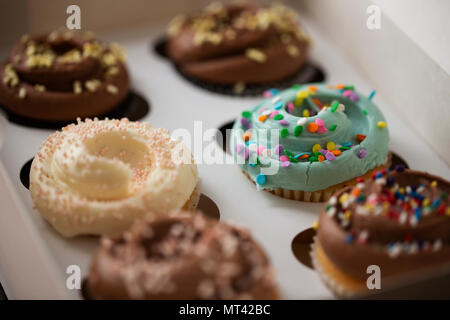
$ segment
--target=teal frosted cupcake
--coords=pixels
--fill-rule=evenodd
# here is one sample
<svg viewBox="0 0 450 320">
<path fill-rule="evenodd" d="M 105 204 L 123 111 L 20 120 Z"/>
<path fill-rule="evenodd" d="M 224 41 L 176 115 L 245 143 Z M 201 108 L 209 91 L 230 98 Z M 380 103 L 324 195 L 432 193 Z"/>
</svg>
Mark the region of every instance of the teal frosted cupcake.
<svg viewBox="0 0 450 320">
<path fill-rule="evenodd" d="M 325 201 L 337 190 L 345 186 L 355 184 L 357 177 L 366 178 L 389 165 L 388 148 L 389 134 L 386 122 L 380 110 L 372 101 L 374 91 L 368 97 L 357 92 L 353 85 L 344 85 L 328 86 L 324 84 L 298 85 L 281 92 L 275 89 L 270 90 L 263 95 L 267 98 L 251 110 L 242 112 L 241 117 L 235 122 L 231 136 L 231 150 L 236 162 L 247 176 L 254 182 L 259 190 L 265 190 L 283 197 L 303 201 L 320 202 Z"/>
</svg>

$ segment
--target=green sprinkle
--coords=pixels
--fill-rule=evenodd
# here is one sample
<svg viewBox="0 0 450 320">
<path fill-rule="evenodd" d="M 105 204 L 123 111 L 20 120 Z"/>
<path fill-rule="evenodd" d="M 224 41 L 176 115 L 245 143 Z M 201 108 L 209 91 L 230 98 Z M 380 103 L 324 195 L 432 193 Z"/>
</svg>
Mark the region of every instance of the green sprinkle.
<svg viewBox="0 0 450 320">
<path fill-rule="evenodd" d="M 364 108 L 362 111 L 364 115 L 367 115 L 367 112 Z"/>
<path fill-rule="evenodd" d="M 247 118 L 251 118 L 252 113 L 249 111 L 243 111 L 242 113 L 242 117 Z"/>
<path fill-rule="evenodd" d="M 281 120 L 285 117 L 281 114 L 277 114 L 272 118 L 275 120 Z"/>
<path fill-rule="evenodd" d="M 289 133 L 288 134 L 288 129 L 286 128 L 284 128 L 280 130 L 280 136 L 283 138 L 287 137 Z"/>
<path fill-rule="evenodd" d="M 354 90 L 354 85 L 346 85 L 345 88 L 347 90 Z"/>
<path fill-rule="evenodd" d="M 350 147 L 345 147 L 343 146 L 338 149 L 342 151 L 346 150 L 350 150 Z"/>
<path fill-rule="evenodd" d="M 334 112 L 337 110 L 339 104 L 338 101 L 334 101 L 331 106 L 331 111 Z"/>
<path fill-rule="evenodd" d="M 315 156 L 311 156 L 310 158 L 309 156 L 309 161 L 312 162 L 317 162 L 318 160 L 319 159 Z"/>
<path fill-rule="evenodd" d="M 296 84 L 291 87 L 291 88 L 295 90 L 296 90 L 300 89 L 301 85 L 300 84 Z"/>
<path fill-rule="evenodd" d="M 297 163 L 300 161 L 298 160 L 294 157 L 289 157 L 290 162 Z"/>
<path fill-rule="evenodd" d="M 327 212 L 331 207 L 331 205 L 327 205 L 325 209 Z"/>
<path fill-rule="evenodd" d="M 285 149 L 283 151 L 286 156 L 290 157 L 294 157 L 294 154 L 291 152 Z"/>
<path fill-rule="evenodd" d="M 296 126 L 294 129 L 294 136 L 298 137 L 302 133 L 303 127 L 304 126 Z"/>
<path fill-rule="evenodd" d="M 330 132 L 331 131 L 334 131 L 337 127 L 337 125 L 335 124 L 329 127 Z"/>
</svg>

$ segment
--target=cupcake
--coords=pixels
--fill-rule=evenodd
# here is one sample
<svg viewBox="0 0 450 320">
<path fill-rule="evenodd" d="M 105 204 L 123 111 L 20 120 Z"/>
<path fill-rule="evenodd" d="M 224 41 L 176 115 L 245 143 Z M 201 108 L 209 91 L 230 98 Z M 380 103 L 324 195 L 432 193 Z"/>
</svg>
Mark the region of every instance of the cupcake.
<svg viewBox="0 0 450 320">
<path fill-rule="evenodd" d="M 102 115 L 119 106 L 129 93 L 129 78 L 124 62 L 126 57 L 119 45 L 115 43 L 107 44 L 99 42 L 91 33 L 76 33 L 72 31 L 55 31 L 49 34 L 31 37 L 25 35 L 11 50 L 8 59 L 0 67 L 0 104 L 9 111 L 15 114 L 36 120 L 56 122 L 61 121 L 73 121 L 78 117 L 90 117 Z"/>
<path fill-rule="evenodd" d="M 281 92 L 273 89 L 265 93 L 266 99 L 254 108 L 243 112 L 241 116 L 234 124 L 230 143 L 232 155 L 242 170 L 256 185 L 258 190 L 265 190 L 281 197 L 303 201 L 320 202 L 326 201 L 335 191 L 347 185 L 355 184 L 355 177 L 370 177 L 373 172 L 384 168 L 389 164 L 388 149 L 389 135 L 383 115 L 371 99 L 357 92 L 352 85 L 329 86 L 322 84 L 297 86 Z"/>
<path fill-rule="evenodd" d="M 379 266 L 381 275 L 381 289 L 388 288 L 400 280 L 409 281 L 420 275 L 429 274 L 441 267 L 448 269 L 450 261 L 450 214 L 449 199 L 450 183 L 440 178 L 427 173 L 410 170 L 399 172 L 379 172 L 371 179 L 364 181 L 360 180 L 356 186 L 345 188 L 331 197 L 320 217 L 315 244 L 312 251 L 312 259 L 316 270 L 328 287 L 338 296 L 346 297 L 369 293 L 366 284 L 368 277 L 367 268 L 372 265 Z"/>
<path fill-rule="evenodd" d="M 30 173 L 30 191 L 34 206 L 49 223 L 62 235 L 68 237 L 85 234 L 94 235 L 114 235 L 126 230 L 136 219 L 141 218 L 150 212 L 154 214 L 182 208 L 192 210 L 196 208 L 199 198 L 197 167 L 188 148 L 181 142 L 172 138 L 166 130 L 153 128 L 148 124 L 125 120 L 85 120 L 65 127 L 47 138 L 32 162 Z"/>
<path fill-rule="evenodd" d="M 188 16 L 179 16 L 173 19 L 168 30 L 167 54 L 183 74 L 207 84 L 232 85 L 255 84 L 265 84 L 280 81 L 293 76 L 304 66 L 309 45 L 309 39 L 299 24 L 297 14 L 290 9 L 279 4 L 268 6 L 264 6 L 256 4 L 228 4 L 212 3 L 196 15 Z"/>
<path fill-rule="evenodd" d="M 252 238 L 248 231 L 228 224 L 208 219 L 199 213 L 194 215 L 179 211 L 163 219 L 138 221 L 132 228 L 116 238 L 103 238 L 99 249 L 93 259 L 84 290 L 87 299 L 182 299 L 186 300 L 209 299 L 277 299 L 278 293 L 270 264 L 263 250 Z"/>
</svg>

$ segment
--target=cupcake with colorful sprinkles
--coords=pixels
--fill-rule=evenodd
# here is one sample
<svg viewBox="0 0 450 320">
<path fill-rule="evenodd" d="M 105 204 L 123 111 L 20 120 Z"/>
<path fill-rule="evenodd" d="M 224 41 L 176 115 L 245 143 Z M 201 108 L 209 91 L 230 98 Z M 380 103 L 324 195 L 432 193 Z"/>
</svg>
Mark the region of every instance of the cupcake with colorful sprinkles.
<svg viewBox="0 0 450 320">
<path fill-rule="evenodd" d="M 338 192 L 330 198 L 319 219 L 316 241 L 313 246 L 311 255 L 314 266 L 323 281 L 337 296 L 346 297 L 367 293 L 367 267 L 374 265 L 381 269 L 381 289 L 388 288 L 396 283 L 413 279 L 420 275 L 429 275 L 449 267 L 450 263 L 450 214 L 449 199 L 450 183 L 438 177 L 422 172 L 397 168 L 395 172 L 381 171 L 374 175 L 372 179 L 364 180 L 358 179 L 356 186 L 346 188 Z"/>
<path fill-rule="evenodd" d="M 366 96 L 356 91 L 353 85 L 340 84 L 333 86 L 322 84 L 293 85 L 289 90 L 280 92 L 274 88 L 264 93 L 265 100 L 254 108 L 243 112 L 233 127 L 230 144 L 234 159 L 244 172 L 256 185 L 258 190 L 265 190 L 282 197 L 301 201 L 320 202 L 328 200 L 334 192 L 348 185 L 354 185 L 356 177 L 368 178 L 375 172 L 386 168 L 389 163 L 388 148 L 389 134 L 386 122 L 380 110 L 372 101 L 374 92 Z"/>
</svg>

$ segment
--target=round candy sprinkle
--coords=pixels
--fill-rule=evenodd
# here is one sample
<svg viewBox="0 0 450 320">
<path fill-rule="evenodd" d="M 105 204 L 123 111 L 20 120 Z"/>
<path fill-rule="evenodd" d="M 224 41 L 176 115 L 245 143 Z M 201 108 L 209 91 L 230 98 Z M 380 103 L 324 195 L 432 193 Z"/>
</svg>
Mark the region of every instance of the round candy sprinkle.
<svg viewBox="0 0 450 320">
<path fill-rule="evenodd" d="M 283 155 L 281 156 L 280 157 L 280 161 L 282 162 L 289 161 L 289 157 L 287 155 Z"/>
<path fill-rule="evenodd" d="M 351 90 L 346 90 L 343 92 L 343 96 L 346 97 L 350 97 L 352 95 L 353 91 Z"/>
<path fill-rule="evenodd" d="M 329 128 L 330 131 L 334 131 L 337 127 L 337 126 L 335 123 L 333 126 L 332 124 Z"/>
<path fill-rule="evenodd" d="M 366 137 L 366 135 L 361 134 L 357 134 L 356 137 L 356 139 L 360 142 L 364 141 Z"/>
<path fill-rule="evenodd" d="M 305 99 L 309 95 L 307 91 L 300 91 L 297 93 L 297 97 L 303 99 Z"/>
<path fill-rule="evenodd" d="M 325 159 L 323 155 L 319 155 L 318 157 L 318 161 L 321 162 L 323 162 Z"/>
<path fill-rule="evenodd" d="M 289 167 L 290 165 L 290 161 L 284 161 L 281 163 L 281 167 Z"/>
<path fill-rule="evenodd" d="M 331 106 L 331 111 L 334 112 L 336 111 L 339 105 L 338 101 L 334 101 Z"/>
<path fill-rule="evenodd" d="M 286 120 L 283 119 L 279 121 L 280 125 L 287 126 L 289 125 L 289 122 Z"/>
<path fill-rule="evenodd" d="M 249 157 L 249 151 L 246 147 L 244 150 L 244 158 L 246 161 Z"/>
<path fill-rule="evenodd" d="M 331 151 L 335 149 L 335 143 L 330 141 L 331 142 L 328 142 L 326 146 L 327 148 L 327 150 Z"/>
<path fill-rule="evenodd" d="M 312 92 L 316 92 L 318 88 L 316 85 L 310 85 L 309 87 L 308 85 L 308 90 Z"/>
<path fill-rule="evenodd" d="M 315 122 L 320 128 L 320 126 L 324 126 L 324 121 L 322 119 L 318 118 L 314 120 L 316 121 Z"/>
<path fill-rule="evenodd" d="M 294 136 L 298 137 L 302 133 L 303 127 L 301 126 L 296 126 L 294 129 Z"/>
<path fill-rule="evenodd" d="M 244 141 L 248 141 L 249 140 L 251 136 L 251 132 L 249 131 L 248 131 L 244 133 L 243 136 Z"/>
<path fill-rule="evenodd" d="M 334 161 L 336 156 L 331 152 L 327 152 L 325 155 L 326 159 L 329 161 Z"/>
<path fill-rule="evenodd" d="M 280 136 L 283 138 L 287 137 L 289 133 L 287 128 L 284 128 L 280 130 Z"/>
<path fill-rule="evenodd" d="M 369 100 L 372 100 L 376 92 L 376 90 L 372 90 L 368 97 Z"/>
<path fill-rule="evenodd" d="M 401 165 L 396 165 L 395 167 L 395 171 L 399 172 L 403 172 L 405 170 L 405 166 Z"/>
<path fill-rule="evenodd" d="M 301 118 L 297 121 L 297 125 L 302 126 L 307 122 L 307 118 L 303 117 Z"/>
<path fill-rule="evenodd" d="M 245 146 L 241 144 L 237 144 L 235 147 L 235 151 L 237 154 L 241 154 L 243 151 L 245 147 Z"/>
<path fill-rule="evenodd" d="M 258 117 L 258 119 L 260 122 L 264 122 L 267 118 L 267 115 L 262 115 Z"/>
<path fill-rule="evenodd" d="M 385 128 L 387 126 L 386 122 L 382 121 L 379 121 L 377 124 L 378 127 L 381 128 Z"/>
<path fill-rule="evenodd" d="M 248 127 L 250 123 L 249 122 L 247 119 L 248 118 L 241 118 L 241 125 L 246 128 Z"/>
<path fill-rule="evenodd" d="M 363 148 L 362 147 L 359 151 L 359 154 L 358 155 L 360 159 L 364 158 L 366 155 L 366 150 Z"/>
<path fill-rule="evenodd" d="M 252 113 L 249 111 L 243 111 L 242 113 L 242 117 L 247 118 L 251 118 Z"/>
<path fill-rule="evenodd" d="M 280 120 L 284 118 L 285 117 L 281 114 L 278 114 L 274 115 L 273 119 L 276 120 Z"/>
<path fill-rule="evenodd" d="M 288 112 L 291 113 L 294 111 L 295 107 L 293 103 L 291 102 L 290 101 L 287 105 L 288 109 Z"/>
<path fill-rule="evenodd" d="M 341 145 L 344 147 L 351 147 L 352 145 L 352 143 L 350 142 L 343 142 Z"/>
<path fill-rule="evenodd" d="M 318 152 L 323 148 L 319 145 L 321 144 L 314 144 L 312 148 L 312 152 L 314 153 Z"/>
<path fill-rule="evenodd" d="M 307 127 L 307 130 L 312 133 L 316 132 L 318 130 L 319 126 L 314 122 L 310 123 L 309 123 Z"/>
<path fill-rule="evenodd" d="M 360 101 L 359 100 L 359 95 L 355 92 L 353 92 L 350 96 L 350 100 L 354 102 Z"/>
<path fill-rule="evenodd" d="M 318 134 L 322 134 L 328 131 L 328 129 L 324 126 L 319 126 L 317 132 Z"/>
<path fill-rule="evenodd" d="M 280 100 L 276 102 L 274 106 L 274 109 L 278 110 L 282 108 L 284 105 L 283 101 Z"/>
<path fill-rule="evenodd" d="M 308 109 L 304 109 L 303 112 L 303 117 L 309 117 L 310 115 L 310 113 Z"/>
<path fill-rule="evenodd" d="M 337 111 L 341 112 L 345 111 L 345 105 L 343 104 L 339 104 L 338 109 L 337 107 Z"/>
<path fill-rule="evenodd" d="M 266 176 L 262 174 L 258 174 L 256 177 L 256 183 L 260 185 L 264 185 L 265 184 L 267 179 Z"/>
<path fill-rule="evenodd" d="M 271 112 L 270 117 L 270 118 L 274 118 L 278 113 L 278 111 L 274 110 L 276 111 Z"/>
<path fill-rule="evenodd" d="M 276 146 L 273 151 L 274 154 L 277 155 L 283 154 L 284 148 L 283 146 L 279 144 L 279 145 Z"/>
</svg>

